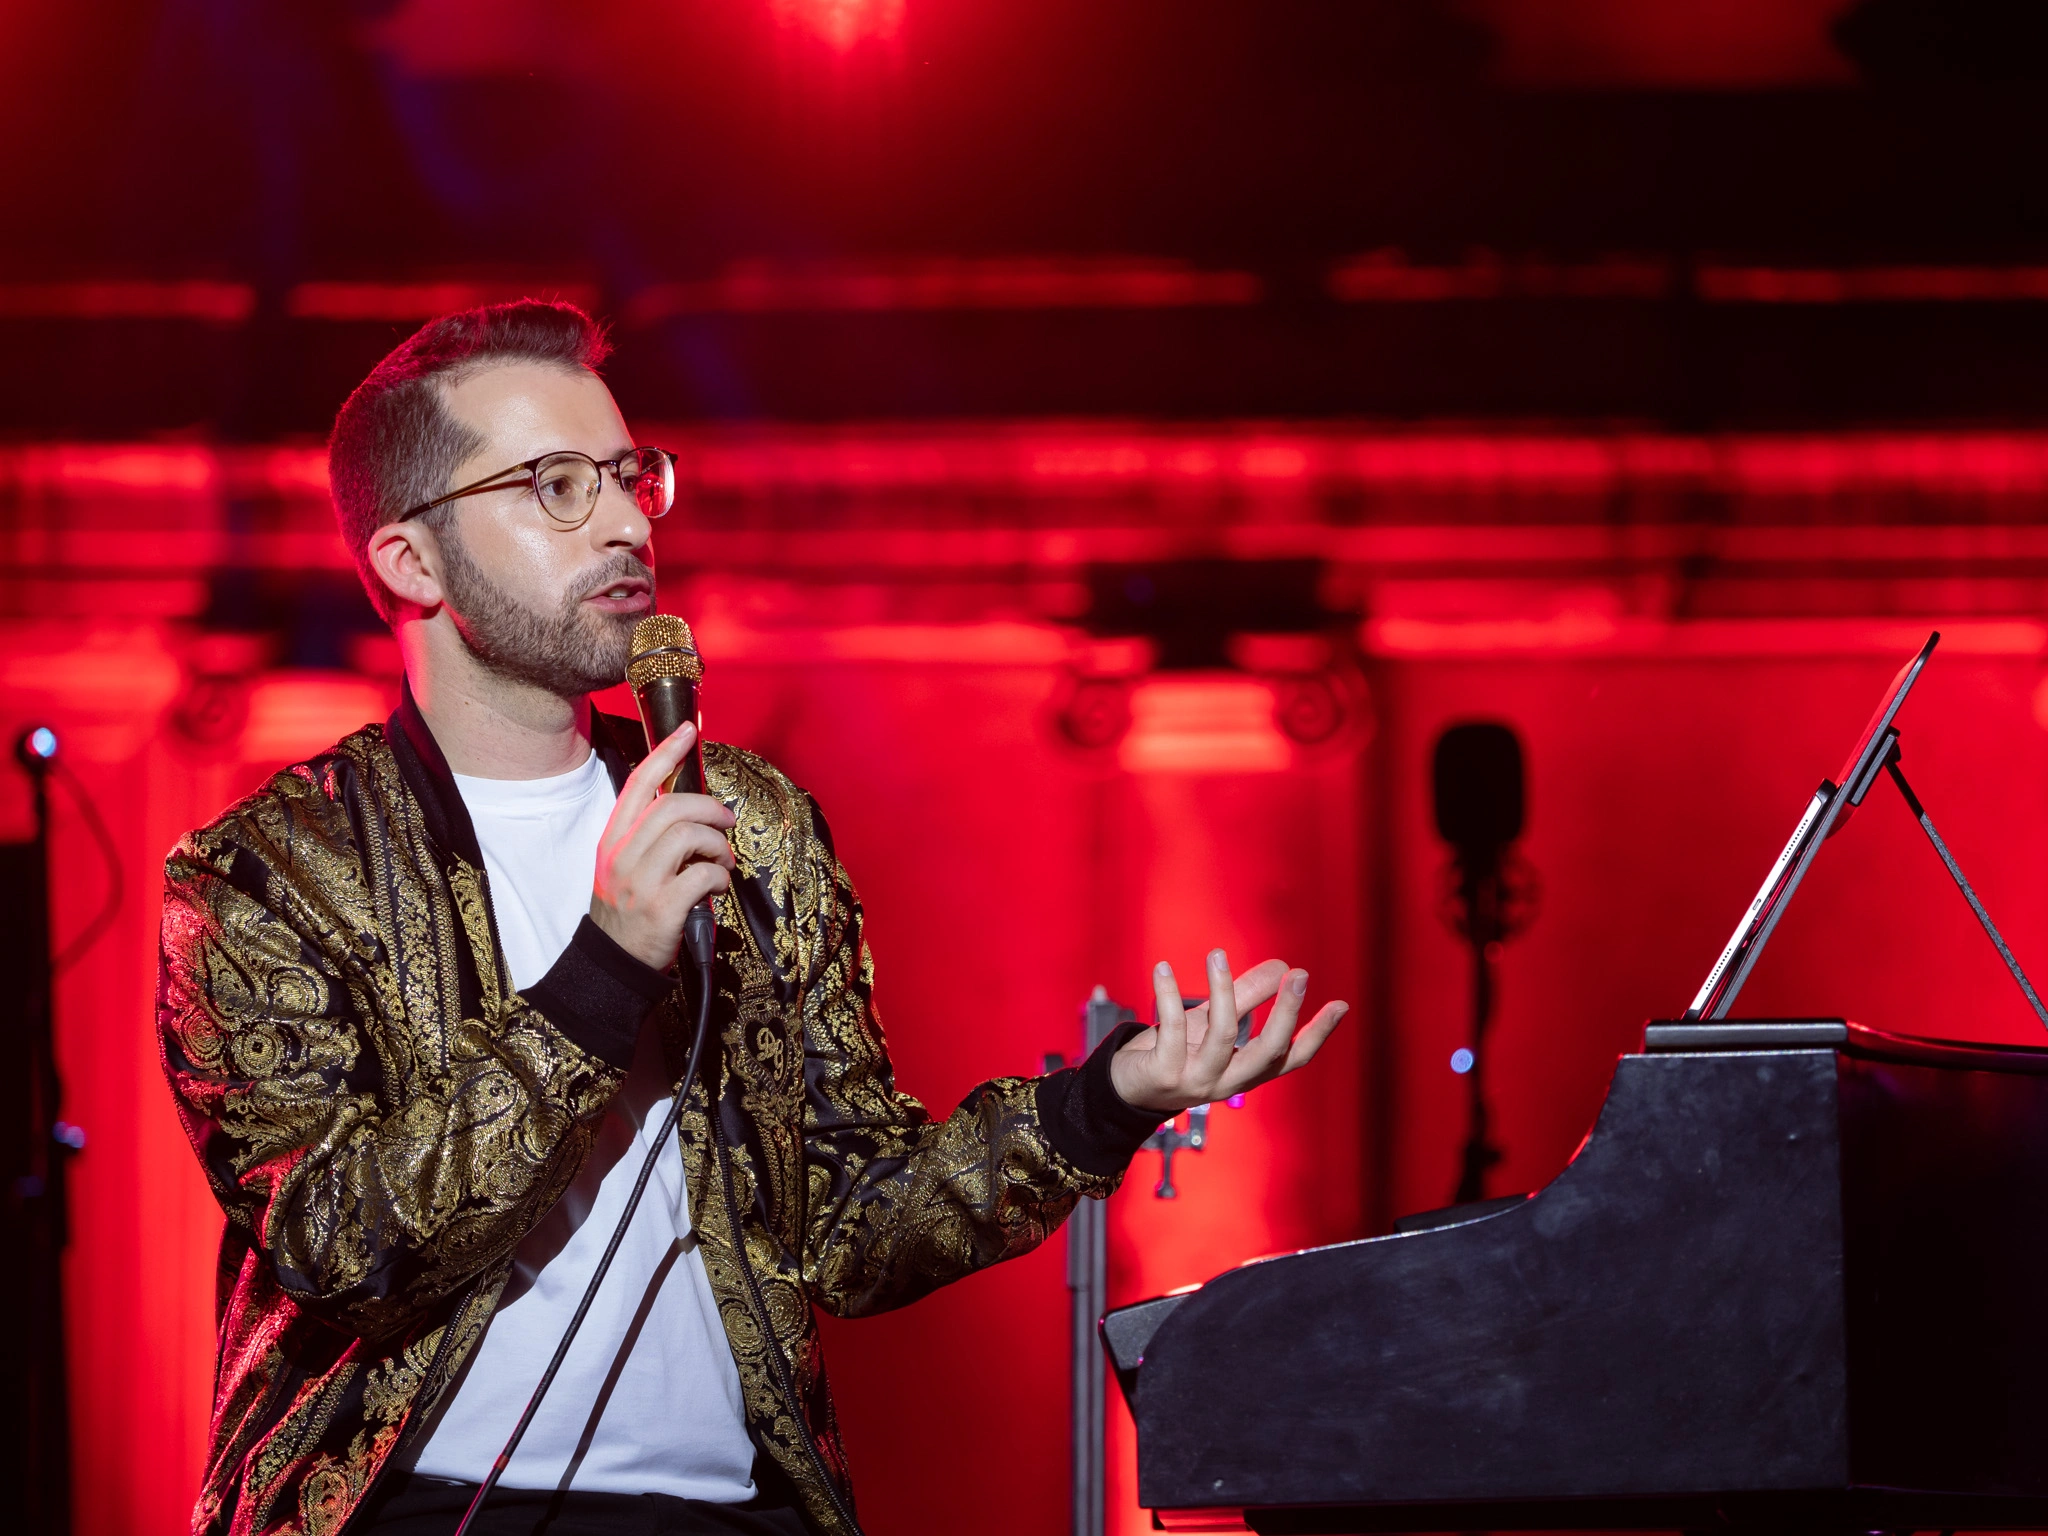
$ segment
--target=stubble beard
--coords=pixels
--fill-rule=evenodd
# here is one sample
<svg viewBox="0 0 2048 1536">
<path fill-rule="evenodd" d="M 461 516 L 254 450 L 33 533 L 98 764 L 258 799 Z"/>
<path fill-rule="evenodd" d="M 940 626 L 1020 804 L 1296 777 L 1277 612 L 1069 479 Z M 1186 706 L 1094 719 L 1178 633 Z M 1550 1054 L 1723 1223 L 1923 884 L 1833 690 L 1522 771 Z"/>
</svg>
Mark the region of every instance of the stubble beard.
<svg viewBox="0 0 2048 1536">
<path fill-rule="evenodd" d="M 566 698 L 580 697 L 623 681 L 637 615 L 614 615 L 584 606 L 583 598 L 606 582 L 630 577 L 652 582 L 652 571 L 631 555 L 619 554 L 602 566 L 579 576 L 553 614 L 527 607 L 498 586 L 471 557 L 453 527 L 440 533 L 444 585 L 450 616 L 467 647 L 487 669 L 500 676 Z"/>
</svg>

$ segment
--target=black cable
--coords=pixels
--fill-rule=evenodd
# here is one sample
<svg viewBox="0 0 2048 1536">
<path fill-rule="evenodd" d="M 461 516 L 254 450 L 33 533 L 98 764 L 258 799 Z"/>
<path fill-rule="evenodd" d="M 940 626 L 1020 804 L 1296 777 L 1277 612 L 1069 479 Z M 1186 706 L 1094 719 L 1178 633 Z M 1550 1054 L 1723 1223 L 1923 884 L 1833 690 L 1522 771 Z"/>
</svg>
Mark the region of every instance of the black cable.
<svg viewBox="0 0 2048 1536">
<path fill-rule="evenodd" d="M 660 1128 L 642 1164 L 624 1210 L 549 1363 L 505 1445 L 455 1531 L 455 1536 L 465 1536 L 488 1496 L 500 1480 L 565 1359 L 628 1228 L 661 1153 L 676 1128 L 684 1101 L 696 1079 L 701 1055 L 707 1039 L 713 986 L 710 912 L 707 904 L 693 908 L 686 921 L 685 942 L 696 965 L 699 995 L 694 1038 L 685 1071 Z M 716 1114 L 715 1103 L 708 1112 Z"/>
<path fill-rule="evenodd" d="M 82 784 L 66 765 L 54 760 L 48 765 L 54 776 L 62 780 L 93 836 L 106 870 L 107 892 L 99 911 L 80 933 L 55 954 L 50 964 L 50 973 L 53 979 L 82 957 L 105 931 L 118 912 L 124 898 L 124 876 L 119 851 L 95 805 Z"/>
</svg>

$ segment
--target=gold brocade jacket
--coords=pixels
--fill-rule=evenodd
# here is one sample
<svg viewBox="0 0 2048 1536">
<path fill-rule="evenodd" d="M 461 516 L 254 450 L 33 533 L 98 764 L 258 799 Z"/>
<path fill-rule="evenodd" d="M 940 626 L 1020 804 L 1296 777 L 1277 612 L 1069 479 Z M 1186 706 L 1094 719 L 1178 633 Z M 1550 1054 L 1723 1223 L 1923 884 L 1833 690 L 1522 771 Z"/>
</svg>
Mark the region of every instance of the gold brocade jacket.
<svg viewBox="0 0 2048 1536">
<path fill-rule="evenodd" d="M 489 1323 L 517 1247 L 576 1175 L 651 1013 L 679 1075 L 693 1020 L 682 986 L 621 951 L 588 920 L 547 978 L 517 994 L 509 987 L 477 840 L 442 756 L 408 695 L 393 717 L 288 770 L 175 848 L 168 862 L 157 1021 L 164 1063 L 182 1120 L 227 1217 L 218 1270 L 218 1365 L 207 1461 L 195 1532 L 338 1533 L 431 1414 Z M 1106 1065 L 1121 1033 L 1077 1069 L 982 1084 L 943 1122 L 897 1090 L 876 1012 L 859 902 L 812 799 L 759 757 L 713 743 L 704 749 L 708 788 L 737 811 L 733 889 L 719 897 L 712 1040 L 679 1122 L 691 1214 L 740 1378 L 763 1486 L 783 1488 L 818 1532 L 857 1536 L 853 1499 L 812 1309 L 850 1316 L 888 1309 L 1043 1241 L 1082 1196 L 1108 1194 L 1152 1123 L 1115 1097 Z M 637 724 L 596 716 L 593 738 L 617 784 L 645 747 Z"/>
</svg>

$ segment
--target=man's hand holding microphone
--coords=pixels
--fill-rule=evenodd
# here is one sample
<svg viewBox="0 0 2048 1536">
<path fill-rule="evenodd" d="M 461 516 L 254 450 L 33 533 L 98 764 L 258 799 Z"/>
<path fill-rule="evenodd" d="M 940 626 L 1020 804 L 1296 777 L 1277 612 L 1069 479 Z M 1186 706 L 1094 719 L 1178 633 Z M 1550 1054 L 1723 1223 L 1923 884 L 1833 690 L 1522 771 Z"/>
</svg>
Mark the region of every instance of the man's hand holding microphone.
<svg viewBox="0 0 2048 1536">
<path fill-rule="evenodd" d="M 726 835 L 737 820 L 725 805 L 706 794 L 658 791 L 697 746 L 697 726 L 687 721 L 658 744 L 626 779 L 600 840 L 589 916 L 620 947 L 655 969 L 666 969 L 677 957 L 688 911 L 728 887 L 736 859 Z"/>
</svg>

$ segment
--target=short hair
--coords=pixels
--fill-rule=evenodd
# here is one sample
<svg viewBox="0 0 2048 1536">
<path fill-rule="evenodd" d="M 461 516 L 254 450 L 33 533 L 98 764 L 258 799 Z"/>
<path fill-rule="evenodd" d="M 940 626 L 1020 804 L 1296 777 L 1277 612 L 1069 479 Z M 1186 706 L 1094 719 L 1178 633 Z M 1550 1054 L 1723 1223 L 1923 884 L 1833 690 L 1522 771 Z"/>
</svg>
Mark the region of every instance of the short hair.
<svg viewBox="0 0 2048 1536">
<path fill-rule="evenodd" d="M 527 299 L 451 313 L 429 322 L 392 350 L 350 395 L 338 413 L 327 445 L 330 487 L 342 536 L 373 606 L 388 624 L 395 616 L 395 600 L 369 564 L 370 535 L 409 510 L 448 491 L 455 469 L 482 446 L 481 438 L 447 411 L 443 388 L 494 364 L 529 362 L 597 373 L 611 351 L 604 327 L 575 304 Z"/>
</svg>

